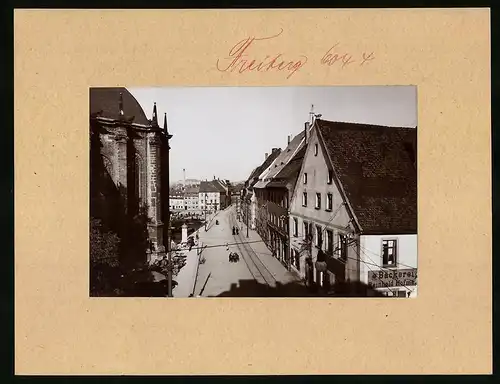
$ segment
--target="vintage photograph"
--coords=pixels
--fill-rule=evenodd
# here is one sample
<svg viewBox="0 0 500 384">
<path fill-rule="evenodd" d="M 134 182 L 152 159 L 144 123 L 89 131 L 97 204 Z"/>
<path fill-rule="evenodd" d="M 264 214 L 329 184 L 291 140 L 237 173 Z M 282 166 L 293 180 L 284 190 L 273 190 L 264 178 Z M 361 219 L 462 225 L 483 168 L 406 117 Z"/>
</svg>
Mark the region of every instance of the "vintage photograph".
<svg viewBox="0 0 500 384">
<path fill-rule="evenodd" d="M 95 87 L 89 89 L 90 143 L 89 296 L 94 297 L 163 297 L 186 298 L 226 297 L 377 297 L 416 298 L 417 291 L 417 88 L 412 86 L 254 87 Z"/>
</svg>

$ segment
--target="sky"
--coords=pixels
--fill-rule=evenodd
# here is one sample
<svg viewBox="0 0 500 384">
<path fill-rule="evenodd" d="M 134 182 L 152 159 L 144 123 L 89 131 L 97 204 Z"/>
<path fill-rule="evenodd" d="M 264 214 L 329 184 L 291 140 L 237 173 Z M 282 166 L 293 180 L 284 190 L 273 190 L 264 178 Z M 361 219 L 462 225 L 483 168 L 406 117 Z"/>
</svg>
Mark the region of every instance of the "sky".
<svg viewBox="0 0 500 384">
<path fill-rule="evenodd" d="M 260 165 L 272 148 L 286 148 L 288 135 L 296 135 L 304 130 L 304 122 L 309 121 L 312 104 L 316 114 L 322 114 L 322 119 L 327 120 L 402 127 L 417 127 L 417 91 L 415 86 L 353 86 L 349 87 L 171 87 L 127 88 L 141 105 L 147 117 L 151 118 L 153 105 L 156 101 L 159 124 L 163 127 L 164 112 L 167 112 L 168 130 L 172 135 L 170 157 L 170 182 L 183 180 L 183 168 L 187 179 L 210 180 L 215 177 L 236 182 L 246 180 L 254 168 Z"/>
</svg>

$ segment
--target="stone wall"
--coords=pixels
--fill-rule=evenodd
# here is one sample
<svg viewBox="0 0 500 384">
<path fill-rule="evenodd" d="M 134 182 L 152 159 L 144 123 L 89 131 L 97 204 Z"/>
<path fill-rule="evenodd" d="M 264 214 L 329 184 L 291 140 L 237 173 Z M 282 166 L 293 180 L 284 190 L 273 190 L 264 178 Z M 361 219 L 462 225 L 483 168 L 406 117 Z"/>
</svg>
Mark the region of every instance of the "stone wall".
<svg viewBox="0 0 500 384">
<path fill-rule="evenodd" d="M 136 128 L 132 126 L 122 126 L 110 125 L 104 128 L 99 135 L 101 146 L 101 155 L 104 166 L 120 194 L 121 200 L 126 214 L 135 215 L 141 212 L 140 208 L 147 208 L 147 215 L 149 222 L 147 230 L 152 247 L 151 259 L 162 256 L 165 251 L 163 231 L 163 219 L 168 219 L 162 200 L 162 186 L 165 182 L 165 173 L 162 173 L 162 164 L 167 153 L 161 147 L 166 144 L 161 137 L 162 133 L 158 130 L 152 131 L 145 128 Z M 168 211 L 168 195 L 166 198 Z"/>
</svg>

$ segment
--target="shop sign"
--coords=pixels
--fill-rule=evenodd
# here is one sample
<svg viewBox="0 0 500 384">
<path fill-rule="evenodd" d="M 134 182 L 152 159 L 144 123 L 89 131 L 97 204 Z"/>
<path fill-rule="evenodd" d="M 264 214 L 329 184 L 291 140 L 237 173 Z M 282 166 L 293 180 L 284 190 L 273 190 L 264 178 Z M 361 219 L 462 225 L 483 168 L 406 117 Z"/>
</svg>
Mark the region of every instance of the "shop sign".
<svg viewBox="0 0 500 384">
<path fill-rule="evenodd" d="M 388 270 L 368 271 L 368 285 L 374 288 L 382 288 L 404 286 L 417 286 L 417 268 L 413 269 L 406 269 Z"/>
</svg>

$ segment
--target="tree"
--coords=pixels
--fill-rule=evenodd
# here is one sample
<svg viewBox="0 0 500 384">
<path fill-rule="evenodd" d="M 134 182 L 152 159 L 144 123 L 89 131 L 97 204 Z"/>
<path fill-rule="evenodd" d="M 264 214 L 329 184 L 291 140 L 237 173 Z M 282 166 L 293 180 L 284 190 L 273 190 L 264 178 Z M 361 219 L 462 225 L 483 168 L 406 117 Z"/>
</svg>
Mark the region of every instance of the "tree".
<svg viewBox="0 0 500 384">
<path fill-rule="evenodd" d="M 118 287 L 116 279 L 120 276 L 119 271 L 119 252 L 118 252 L 120 240 L 117 234 L 113 232 L 105 230 L 100 219 L 91 218 L 90 225 L 90 292 L 91 296 L 100 296 L 113 294 Z"/>
</svg>

